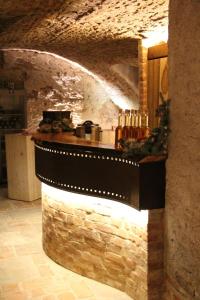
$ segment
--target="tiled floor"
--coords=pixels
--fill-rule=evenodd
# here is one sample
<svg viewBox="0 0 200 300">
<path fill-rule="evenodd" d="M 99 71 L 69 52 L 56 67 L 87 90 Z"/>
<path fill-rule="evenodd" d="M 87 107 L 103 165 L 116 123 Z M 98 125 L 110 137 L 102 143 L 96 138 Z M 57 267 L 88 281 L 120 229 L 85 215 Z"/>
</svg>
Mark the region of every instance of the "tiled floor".
<svg viewBox="0 0 200 300">
<path fill-rule="evenodd" d="M 131 300 L 131 298 L 119 291 L 105 285 L 81 276 L 63 268 L 55 263 L 45 255 L 42 249 L 41 238 L 41 205 L 40 201 L 28 202 L 16 201 L 7 199 L 7 193 L 5 188 L 0 190 L 0 300 L 28 300 L 30 299 L 45 300 Z"/>
</svg>

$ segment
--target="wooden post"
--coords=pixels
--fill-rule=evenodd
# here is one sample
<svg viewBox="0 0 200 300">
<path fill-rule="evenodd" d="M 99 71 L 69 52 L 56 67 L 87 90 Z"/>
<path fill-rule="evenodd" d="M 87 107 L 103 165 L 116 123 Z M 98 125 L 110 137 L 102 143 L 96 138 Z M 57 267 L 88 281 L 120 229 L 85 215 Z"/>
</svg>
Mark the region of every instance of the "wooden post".
<svg viewBox="0 0 200 300">
<path fill-rule="evenodd" d="M 142 45 L 142 41 L 140 40 L 138 43 L 138 55 L 139 73 L 139 101 L 140 105 L 139 106 L 141 111 L 146 111 L 148 110 L 147 95 L 147 66 L 148 58 L 147 60 L 148 54 L 148 49 L 143 47 Z"/>
</svg>

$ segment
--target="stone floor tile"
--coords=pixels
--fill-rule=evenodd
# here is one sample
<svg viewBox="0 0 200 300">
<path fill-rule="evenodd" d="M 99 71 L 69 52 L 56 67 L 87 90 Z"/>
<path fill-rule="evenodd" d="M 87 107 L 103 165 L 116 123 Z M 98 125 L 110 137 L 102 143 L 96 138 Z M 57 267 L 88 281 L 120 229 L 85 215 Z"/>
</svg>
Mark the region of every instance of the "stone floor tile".
<svg viewBox="0 0 200 300">
<path fill-rule="evenodd" d="M 57 300 L 58 299 L 57 296 L 53 295 L 45 295 L 47 296 L 43 296 L 41 300 Z"/>
<path fill-rule="evenodd" d="M 1 284 L 1 291 L 5 293 L 11 292 L 16 293 L 16 292 L 20 292 L 21 290 L 19 286 L 19 284 L 13 283 L 4 283 L 6 284 Z"/>
<path fill-rule="evenodd" d="M 42 265 L 38 266 L 38 269 L 41 276 L 47 276 L 45 277 L 53 276 L 54 275 L 49 266 L 47 265 Z"/>
<path fill-rule="evenodd" d="M 131 298 L 117 290 L 72 272 L 57 264 L 46 256 L 42 248 L 41 201 L 26 202 L 7 199 L 7 193 L 6 189 L 0 189 L 0 299 L 3 300 L 91 300 L 131 300 Z"/>
<path fill-rule="evenodd" d="M 109 300 L 112 299 L 118 300 L 121 296 L 121 300 L 128 299 L 126 300 L 130 299 L 129 297 L 122 292 L 111 287 L 106 285 L 102 285 L 101 283 L 94 281 L 87 281 L 87 284 L 96 297 L 100 297 L 103 299 Z M 125 297 L 125 298 L 123 297 L 124 295 Z"/>
<path fill-rule="evenodd" d="M 27 255 L 36 254 L 41 252 L 41 249 L 36 245 L 38 244 L 30 243 L 24 243 L 26 244 L 16 245 L 15 247 L 15 251 L 18 257 L 19 256 L 23 256 Z"/>
<path fill-rule="evenodd" d="M 84 281 L 85 280 L 83 280 L 79 281 L 75 282 L 77 283 L 73 282 L 69 282 L 69 284 L 77 298 L 80 299 L 86 298 L 94 296 L 94 295 L 91 290 Z"/>
<path fill-rule="evenodd" d="M 26 293 L 22 292 L 18 291 L 20 292 L 16 292 L 10 291 L 11 292 L 7 292 L 3 293 L 2 300 L 28 300 L 28 297 Z"/>
<path fill-rule="evenodd" d="M 74 298 L 76 297 L 70 292 L 65 292 L 60 294 L 57 296 L 57 299 L 60 300 L 75 300 L 78 298 Z"/>
<path fill-rule="evenodd" d="M 14 232 L 14 231 L 12 232 L 0 232 L 0 245 L 3 246 L 13 246 L 17 245 L 24 244 L 25 240 L 23 236 L 18 232 Z"/>
<path fill-rule="evenodd" d="M 2 258 L 3 259 L 9 258 L 13 257 L 16 257 L 16 255 L 13 247 L 9 246 L 0 246 L 0 262 Z"/>
<path fill-rule="evenodd" d="M 25 280 L 21 282 L 21 286 L 23 290 L 30 290 L 40 288 L 44 288 L 49 285 L 51 285 L 51 282 L 46 278 L 36 277 L 38 278 L 28 279 L 28 278 Z"/>
<path fill-rule="evenodd" d="M 8 200 L 6 201 L 0 201 L 0 212 L 9 210 L 10 208 L 10 204 Z"/>
<path fill-rule="evenodd" d="M 37 297 L 42 297 L 44 294 L 44 290 L 43 289 L 39 287 L 40 288 L 34 288 L 30 290 L 29 289 L 29 294 L 31 299 L 35 299 Z"/>
<path fill-rule="evenodd" d="M 45 254 L 44 252 L 40 252 L 40 253 L 33 254 L 32 257 L 33 262 L 38 266 L 39 265 L 48 265 L 48 261 L 49 259 Z"/>
</svg>

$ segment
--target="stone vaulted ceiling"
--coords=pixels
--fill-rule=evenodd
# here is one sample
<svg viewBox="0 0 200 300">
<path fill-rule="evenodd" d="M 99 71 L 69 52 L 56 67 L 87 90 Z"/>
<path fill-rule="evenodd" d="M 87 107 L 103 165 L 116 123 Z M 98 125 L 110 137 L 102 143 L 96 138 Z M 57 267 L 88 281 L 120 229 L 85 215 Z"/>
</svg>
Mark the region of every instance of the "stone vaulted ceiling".
<svg viewBox="0 0 200 300">
<path fill-rule="evenodd" d="M 148 31 L 152 31 L 157 27 L 166 26 L 168 22 L 168 0 L 31 0 L 0 0 L 0 48 L 26 48 L 42 50 L 56 53 L 71 59 L 81 62 L 89 61 L 94 64 L 100 60 L 111 63 L 128 62 L 136 58 L 138 49 L 137 40 L 143 38 Z"/>
</svg>

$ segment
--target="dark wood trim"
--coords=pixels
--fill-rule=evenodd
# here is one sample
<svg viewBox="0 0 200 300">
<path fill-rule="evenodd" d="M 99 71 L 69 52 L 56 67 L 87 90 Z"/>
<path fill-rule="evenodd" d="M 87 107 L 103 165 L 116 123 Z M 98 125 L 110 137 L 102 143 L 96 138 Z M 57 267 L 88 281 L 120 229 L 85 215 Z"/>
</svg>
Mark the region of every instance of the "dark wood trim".
<svg viewBox="0 0 200 300">
<path fill-rule="evenodd" d="M 158 58 L 167 57 L 168 55 L 168 44 L 166 43 L 164 44 L 158 45 L 148 48 L 148 60 L 156 59 Z"/>
<path fill-rule="evenodd" d="M 163 208 L 165 203 L 165 160 L 155 161 L 137 161 L 131 158 L 124 158 L 120 152 L 113 149 L 102 148 L 80 145 L 42 141 L 36 141 L 35 153 L 36 157 L 36 176 L 44 183 L 62 190 L 103 198 L 107 198 L 113 200 L 129 205 L 137 209 L 150 209 Z"/>
<path fill-rule="evenodd" d="M 4 51 L 2 50 L 0 50 L 0 68 L 3 68 L 4 66 Z"/>
</svg>

